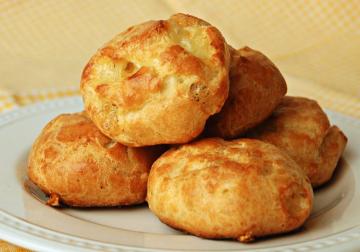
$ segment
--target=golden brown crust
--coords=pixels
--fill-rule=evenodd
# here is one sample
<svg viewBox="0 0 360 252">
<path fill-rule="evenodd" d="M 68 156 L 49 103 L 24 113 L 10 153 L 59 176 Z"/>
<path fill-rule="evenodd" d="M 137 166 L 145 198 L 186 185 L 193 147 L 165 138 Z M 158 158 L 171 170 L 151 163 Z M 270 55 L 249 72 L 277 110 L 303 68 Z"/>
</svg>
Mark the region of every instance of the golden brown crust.
<svg viewBox="0 0 360 252">
<path fill-rule="evenodd" d="M 270 118 L 254 129 L 249 132 L 247 136 L 271 143 L 288 153 L 299 165 L 306 173 L 314 187 L 320 186 L 330 179 L 336 167 L 336 165 L 343 152 L 347 142 L 346 136 L 335 126 L 331 126 L 326 115 L 316 101 L 306 98 L 285 96 Z"/>
<path fill-rule="evenodd" d="M 246 242 L 256 237 L 279 233 L 287 232 L 301 226 L 308 217 L 312 207 L 313 194 L 310 182 L 298 165 L 288 156 L 272 145 L 253 139 L 240 139 L 229 142 L 216 138 L 209 138 L 172 149 L 163 154 L 153 165 L 149 175 L 147 199 L 150 208 L 159 218 L 163 222 L 171 226 L 198 236 L 209 238 L 231 238 Z"/>
<path fill-rule="evenodd" d="M 46 193 L 53 196 L 49 204 L 56 203 L 55 197 L 59 197 L 61 202 L 71 206 L 89 207 L 94 206 L 111 206 L 136 204 L 144 201 L 146 194 L 146 187 L 149 170 L 153 162 L 158 155 L 158 147 L 138 148 L 127 147 L 113 141 L 101 133 L 84 113 L 64 114 L 52 120 L 43 130 L 33 145 L 28 162 L 28 177 Z"/>
<path fill-rule="evenodd" d="M 229 96 L 221 111 L 217 114 L 209 118 L 205 130 L 207 135 L 216 136 L 224 138 L 234 138 L 239 136 L 247 130 L 263 121 L 268 117 L 278 104 L 287 91 L 286 83 L 280 72 L 276 67 L 266 56 L 259 52 L 248 47 L 237 50 L 231 48 L 230 86 Z"/>
<path fill-rule="evenodd" d="M 151 21 L 132 27 L 116 36 L 94 55 L 84 69 L 81 82 L 81 89 L 87 113 L 101 131 L 109 137 L 129 146 L 140 146 L 171 143 L 184 143 L 190 141 L 200 134 L 209 116 L 220 111 L 228 95 L 228 76 L 230 56 L 227 45 L 220 32 L 214 27 L 204 21 L 192 16 L 183 14 L 172 15 L 169 20 Z"/>
</svg>

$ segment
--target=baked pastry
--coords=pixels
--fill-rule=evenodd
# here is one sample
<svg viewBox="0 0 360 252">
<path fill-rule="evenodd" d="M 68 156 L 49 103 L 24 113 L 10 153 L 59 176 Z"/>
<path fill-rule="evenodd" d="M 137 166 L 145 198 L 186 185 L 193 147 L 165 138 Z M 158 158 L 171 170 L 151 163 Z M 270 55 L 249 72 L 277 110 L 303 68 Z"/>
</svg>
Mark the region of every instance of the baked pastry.
<svg viewBox="0 0 360 252">
<path fill-rule="evenodd" d="M 85 105 L 85 110 L 96 125 L 104 134 L 117 141 L 129 146 L 141 146 L 163 144 L 185 143 L 193 139 L 201 133 L 209 116 L 220 111 L 228 95 L 228 74 L 230 57 L 228 49 L 224 39 L 219 31 L 208 23 L 193 16 L 182 14 L 172 15 L 168 20 L 152 21 L 131 27 L 118 35 L 109 42 L 92 57 L 83 72 L 81 82 L 81 91 Z"/>
<path fill-rule="evenodd" d="M 84 113 L 63 114 L 55 118 L 44 128 L 32 147 L 28 162 L 28 177 L 47 194 L 51 195 L 49 205 L 58 205 L 59 201 L 71 206 L 87 207 L 128 205 L 142 203 L 145 199 L 148 174 L 152 164 L 159 154 L 159 147 L 135 148 L 127 147 L 115 142 L 102 134 Z"/>
<path fill-rule="evenodd" d="M 247 130 L 258 124 L 267 118 L 279 103 L 281 99 L 287 92 L 287 86 L 285 80 L 276 66 L 264 55 L 260 52 L 247 47 L 237 50 L 231 48 L 230 84 L 229 96 L 224 106 L 220 112 L 209 118 L 206 127 L 206 134 L 209 136 L 215 136 L 229 139 L 238 137 Z"/>
<path fill-rule="evenodd" d="M 247 137 L 255 138 L 273 144 L 289 154 L 299 165 L 306 173 L 314 187 L 320 186 L 330 179 L 343 152 L 347 142 L 347 138 L 339 128 L 335 126 L 331 126 L 326 115 L 316 101 L 307 98 L 286 96 L 275 110 L 270 118 L 257 127 L 250 131 L 247 135 Z"/>
<path fill-rule="evenodd" d="M 286 232 L 293 230 L 301 226 L 308 217 L 312 208 L 313 192 L 309 180 L 299 166 L 289 157 L 273 145 L 253 139 L 243 139 L 228 141 L 217 138 L 209 138 L 169 150 L 154 162 L 149 176 L 147 198 L 150 209 L 158 216 L 161 221 L 177 229 L 205 238 L 230 238 L 245 242 L 257 237 Z"/>
</svg>

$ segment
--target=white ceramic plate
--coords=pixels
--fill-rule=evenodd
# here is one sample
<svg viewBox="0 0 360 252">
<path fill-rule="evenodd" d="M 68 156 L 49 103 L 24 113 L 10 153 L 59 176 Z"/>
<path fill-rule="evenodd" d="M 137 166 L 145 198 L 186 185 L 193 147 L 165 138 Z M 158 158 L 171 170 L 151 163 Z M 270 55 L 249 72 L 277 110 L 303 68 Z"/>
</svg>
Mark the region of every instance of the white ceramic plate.
<svg viewBox="0 0 360 252">
<path fill-rule="evenodd" d="M 148 210 L 146 205 L 122 208 L 84 210 L 78 209 L 55 209 L 41 203 L 24 190 L 23 183 L 26 176 L 26 170 L 27 156 L 32 143 L 42 128 L 47 122 L 60 113 L 82 111 L 82 103 L 80 98 L 67 98 L 45 103 L 41 103 L 0 115 L 0 238 L 31 249 L 46 251 L 146 251 L 162 249 L 167 250 L 202 250 L 209 251 L 218 250 L 263 251 L 269 249 L 280 252 L 301 251 L 360 251 L 360 243 L 360 121 L 337 113 L 327 111 L 332 123 L 338 125 L 349 138 L 347 148 L 332 180 L 327 186 L 315 191 L 315 204 L 311 217 L 301 230 L 293 233 L 260 240 L 250 244 L 243 244 L 233 241 L 218 241 L 202 239 L 176 231 L 163 224 Z"/>
</svg>

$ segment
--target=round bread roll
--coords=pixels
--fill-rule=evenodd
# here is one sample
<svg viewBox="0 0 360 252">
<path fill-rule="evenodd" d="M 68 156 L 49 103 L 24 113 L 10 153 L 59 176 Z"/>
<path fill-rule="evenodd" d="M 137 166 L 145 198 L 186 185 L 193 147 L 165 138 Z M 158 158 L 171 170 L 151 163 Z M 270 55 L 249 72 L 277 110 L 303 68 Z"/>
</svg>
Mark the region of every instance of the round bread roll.
<svg viewBox="0 0 360 252">
<path fill-rule="evenodd" d="M 177 229 L 205 238 L 230 238 L 245 242 L 261 236 L 287 232 L 297 228 L 302 225 L 309 215 L 312 207 L 313 193 L 309 180 L 299 166 L 290 158 L 273 145 L 252 139 L 242 139 L 231 141 L 226 141 L 216 138 L 210 138 L 172 149 L 168 151 L 155 161 L 149 174 L 147 200 L 150 208 L 159 218 L 163 222 Z"/>
<path fill-rule="evenodd" d="M 208 23 L 193 16 L 182 14 L 172 15 L 169 20 L 151 21 L 131 27 L 118 35 L 109 42 L 92 57 L 83 72 L 81 82 L 81 91 L 85 105 L 85 109 L 89 116 L 103 133 L 111 138 L 128 146 L 143 146 L 161 144 L 185 143 L 193 139 L 201 133 L 209 116 L 220 111 L 228 95 L 228 75 L 230 56 L 228 47 L 220 32 Z"/>
<path fill-rule="evenodd" d="M 267 118 L 279 103 L 281 99 L 287 92 L 287 86 L 285 81 L 279 70 L 276 67 L 266 56 L 259 52 L 248 47 L 237 50 L 231 48 L 230 85 L 229 96 L 222 110 L 217 114 L 209 118 L 205 131 L 208 136 L 215 136 L 229 139 L 237 137 L 250 128 L 258 124 Z"/>
<path fill-rule="evenodd" d="M 275 110 L 270 118 L 257 127 L 248 132 L 247 137 L 259 139 L 265 141 L 274 145 L 286 152 L 293 158 L 306 173 L 314 187 L 319 186 L 330 180 L 335 169 L 338 161 L 344 150 L 347 142 L 347 138 L 339 128 L 335 126 L 330 126 L 327 116 L 316 101 L 307 98 L 286 96 Z"/>
<path fill-rule="evenodd" d="M 112 206 L 136 204 L 144 202 L 146 194 L 146 189 L 148 174 L 153 161 L 159 156 L 159 147 L 135 148 L 127 147 L 113 141 L 101 133 L 84 113 L 75 114 L 64 114 L 57 117 L 47 124 L 33 145 L 30 154 L 28 164 L 28 177 L 47 194 L 70 206 L 88 207 L 99 206 Z"/>
</svg>

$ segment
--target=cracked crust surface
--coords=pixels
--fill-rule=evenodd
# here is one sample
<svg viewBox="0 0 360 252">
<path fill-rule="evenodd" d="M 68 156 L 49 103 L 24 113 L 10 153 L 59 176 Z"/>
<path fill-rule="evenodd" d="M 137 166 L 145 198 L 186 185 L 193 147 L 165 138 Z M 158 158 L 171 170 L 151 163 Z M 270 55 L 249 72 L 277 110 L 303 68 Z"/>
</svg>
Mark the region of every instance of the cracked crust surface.
<svg viewBox="0 0 360 252">
<path fill-rule="evenodd" d="M 230 85 L 229 96 L 220 112 L 209 118 L 205 130 L 207 135 L 225 138 L 229 139 L 238 137 L 247 130 L 257 125 L 267 118 L 279 103 L 287 91 L 287 85 L 282 75 L 276 66 L 264 55 L 260 52 L 244 46 L 244 48 L 237 50 L 231 48 L 231 60 L 229 77 L 230 79 Z"/>
<path fill-rule="evenodd" d="M 57 117 L 47 124 L 33 145 L 28 160 L 28 177 L 47 194 L 58 197 L 60 201 L 68 205 L 83 207 L 127 205 L 141 203 L 145 201 L 148 174 L 152 163 L 160 153 L 157 147 L 137 148 L 127 147 L 114 141 L 102 134 L 84 113 L 64 114 Z"/>
<path fill-rule="evenodd" d="M 273 145 L 253 139 L 243 139 L 227 141 L 217 138 L 209 138 L 169 150 L 156 160 L 150 172 L 148 184 L 147 200 L 150 208 L 159 218 L 163 222 L 177 229 L 205 238 L 227 238 L 236 239 L 243 242 L 250 241 L 254 238 L 267 235 L 287 232 L 295 229 L 302 225 L 309 215 L 312 207 L 313 193 L 310 182 L 299 166 L 289 157 Z"/>
<path fill-rule="evenodd" d="M 134 26 L 119 34 L 98 51 L 90 60 L 83 71 L 81 82 L 81 90 L 87 113 L 101 131 L 109 137 L 129 146 L 142 146 L 160 144 L 184 143 L 193 139 L 201 133 L 208 117 L 220 111 L 228 95 L 228 76 L 230 56 L 228 47 L 220 32 L 208 23 L 193 16 L 182 14 L 172 15 L 168 20 L 151 21 Z"/>
<path fill-rule="evenodd" d="M 247 137 L 255 138 L 273 144 L 289 154 L 299 165 L 306 173 L 314 187 L 320 186 L 330 180 L 338 162 L 346 146 L 347 139 L 343 132 L 336 126 L 331 126 L 327 116 L 316 101 L 307 98 L 286 96 L 282 100 L 269 119 L 248 133 Z"/>
</svg>

